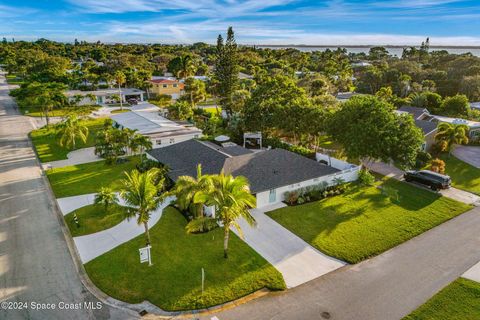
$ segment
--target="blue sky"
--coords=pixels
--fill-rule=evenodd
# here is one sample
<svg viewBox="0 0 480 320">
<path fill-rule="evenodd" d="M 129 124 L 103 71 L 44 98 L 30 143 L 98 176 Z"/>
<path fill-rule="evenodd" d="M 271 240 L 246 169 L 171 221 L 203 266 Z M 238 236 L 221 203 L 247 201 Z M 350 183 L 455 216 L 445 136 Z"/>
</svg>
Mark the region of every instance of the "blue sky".
<svg viewBox="0 0 480 320">
<path fill-rule="evenodd" d="M 80 40 L 111 42 L 135 42 L 190 43 L 200 41 L 213 43 L 220 32 L 224 32 L 229 25 L 233 26 L 239 43 L 250 44 L 295 44 L 326 45 L 389 44 L 393 45 L 418 44 L 429 35 L 432 45 L 480 45 L 480 0 L 332 0 L 320 1 L 298 0 L 86 0 L 30 0 L 24 1 L 0 0 L 0 37 L 33 40 L 42 37 L 55 40 L 72 42 L 76 37 Z"/>
</svg>

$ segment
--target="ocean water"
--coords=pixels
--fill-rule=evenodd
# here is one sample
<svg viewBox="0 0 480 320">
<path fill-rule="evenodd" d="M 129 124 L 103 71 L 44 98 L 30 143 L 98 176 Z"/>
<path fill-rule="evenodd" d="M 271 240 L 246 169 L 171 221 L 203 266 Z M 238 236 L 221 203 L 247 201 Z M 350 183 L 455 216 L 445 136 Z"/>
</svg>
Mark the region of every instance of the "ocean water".
<svg viewBox="0 0 480 320">
<path fill-rule="evenodd" d="M 257 48 L 283 49 L 290 48 L 294 48 L 304 52 L 320 51 L 324 51 L 328 49 L 334 50 L 338 47 L 310 46 L 266 46 L 258 45 Z M 471 53 L 476 56 L 480 56 L 480 47 L 471 48 L 449 47 L 431 47 L 429 51 L 434 51 L 445 50 L 452 54 L 458 54 Z M 409 46 L 403 47 L 386 47 L 386 48 L 390 54 L 395 56 L 401 57 L 404 48 L 408 48 Z M 371 47 L 346 47 L 347 52 L 352 53 L 368 53 Z"/>
</svg>

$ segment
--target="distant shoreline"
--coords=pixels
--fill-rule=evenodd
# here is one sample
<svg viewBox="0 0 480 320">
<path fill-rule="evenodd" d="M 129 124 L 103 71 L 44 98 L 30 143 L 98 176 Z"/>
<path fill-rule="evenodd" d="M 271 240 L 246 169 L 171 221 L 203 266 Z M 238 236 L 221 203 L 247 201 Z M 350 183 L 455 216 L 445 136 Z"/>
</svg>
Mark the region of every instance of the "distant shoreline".
<svg viewBox="0 0 480 320">
<path fill-rule="evenodd" d="M 261 48 L 264 47 L 268 47 L 283 48 L 287 47 L 292 48 L 325 48 L 370 48 L 374 47 L 395 48 L 402 48 L 417 47 L 421 47 L 418 45 L 340 45 L 342 44 L 336 45 L 297 45 L 289 44 L 281 45 L 277 44 L 273 45 L 264 44 L 258 45 L 259 44 L 253 45 L 248 44 L 244 46 L 249 46 L 253 47 L 253 46 Z M 437 45 L 430 45 L 430 49 L 480 49 L 480 46 L 459 46 Z"/>
</svg>

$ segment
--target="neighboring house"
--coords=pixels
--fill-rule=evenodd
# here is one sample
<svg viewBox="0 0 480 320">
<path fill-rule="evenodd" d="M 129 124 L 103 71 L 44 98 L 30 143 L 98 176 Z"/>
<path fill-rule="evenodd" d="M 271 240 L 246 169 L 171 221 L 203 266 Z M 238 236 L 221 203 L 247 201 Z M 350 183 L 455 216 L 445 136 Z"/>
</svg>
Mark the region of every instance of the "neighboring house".
<svg viewBox="0 0 480 320">
<path fill-rule="evenodd" d="M 147 152 L 149 158 L 165 165 L 169 168 L 168 176 L 174 181 L 184 175 L 195 177 L 197 172 L 197 165 L 202 164 L 202 174 L 218 174 L 223 171 L 234 176 L 244 176 L 249 180 L 251 193 L 256 196 L 258 208 L 277 203 L 283 201 L 286 192 L 309 186 L 315 185 L 325 182 L 331 185 L 337 182 L 336 178 L 341 178 L 346 182 L 356 180 L 358 176 L 358 172 L 351 168 L 347 170 L 338 169 L 307 158 L 283 149 L 270 149 L 255 152 L 232 143 L 225 144 L 221 146 L 210 142 L 195 140 L 189 140 L 168 147 L 151 150 Z"/>
<path fill-rule="evenodd" d="M 120 97 L 124 103 L 129 99 L 134 98 L 140 101 L 144 101 L 144 97 L 145 91 L 133 88 L 121 88 L 120 93 L 118 88 L 109 88 L 107 89 L 102 89 L 91 91 L 69 90 L 65 92 L 65 94 L 69 100 L 73 100 L 74 96 L 84 96 L 83 100 L 79 101 L 79 105 L 104 104 L 113 102 L 113 96 L 120 96 Z M 87 95 L 92 95 L 97 98 L 93 101 L 91 98 L 87 97 Z"/>
<path fill-rule="evenodd" d="M 454 124 L 462 124 L 466 125 L 469 129 L 469 139 L 480 139 L 480 122 L 470 121 L 470 120 L 440 116 L 431 114 L 427 109 L 423 108 L 414 107 L 408 106 L 403 106 L 396 111 L 402 113 L 407 113 L 411 114 L 416 121 L 422 121 L 433 122 L 437 127 L 439 123 L 444 122 Z"/>
<path fill-rule="evenodd" d="M 115 114 L 111 116 L 115 126 L 119 128 L 128 128 L 134 130 L 143 135 L 149 137 L 152 142 L 154 148 L 159 148 L 187 140 L 201 137 L 202 131 L 199 129 L 188 123 L 178 123 L 167 119 L 159 115 L 159 110 L 156 106 L 145 103 L 132 107 L 131 112 Z"/>
<path fill-rule="evenodd" d="M 152 84 L 151 93 L 158 95 L 169 95 L 175 100 L 179 98 L 184 92 L 184 83 L 174 79 L 154 79 L 149 81 Z"/>
<path fill-rule="evenodd" d="M 338 94 L 337 92 L 336 99 L 340 102 L 345 102 L 347 101 L 354 96 L 358 95 L 358 93 L 352 92 L 339 92 Z"/>
</svg>

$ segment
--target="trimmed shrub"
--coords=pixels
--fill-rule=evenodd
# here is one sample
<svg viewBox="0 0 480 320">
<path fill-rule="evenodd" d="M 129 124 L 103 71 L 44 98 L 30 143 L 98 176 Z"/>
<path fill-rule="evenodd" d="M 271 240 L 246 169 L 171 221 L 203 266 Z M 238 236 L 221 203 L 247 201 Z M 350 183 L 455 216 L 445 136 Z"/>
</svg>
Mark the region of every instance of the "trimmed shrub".
<svg viewBox="0 0 480 320">
<path fill-rule="evenodd" d="M 368 170 L 363 168 L 359 172 L 359 180 L 361 183 L 362 184 L 366 186 L 370 186 L 374 184 L 375 182 L 375 178 Z"/>
<path fill-rule="evenodd" d="M 196 219 L 192 220 L 187 224 L 185 228 L 187 233 L 205 233 L 210 231 L 218 227 L 218 225 L 216 219 L 208 217 L 203 217 Z"/>
</svg>

